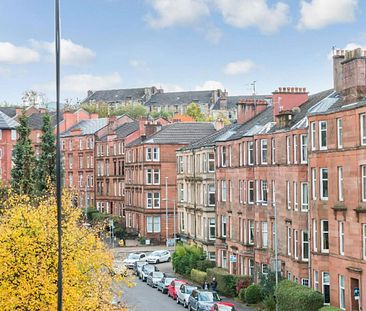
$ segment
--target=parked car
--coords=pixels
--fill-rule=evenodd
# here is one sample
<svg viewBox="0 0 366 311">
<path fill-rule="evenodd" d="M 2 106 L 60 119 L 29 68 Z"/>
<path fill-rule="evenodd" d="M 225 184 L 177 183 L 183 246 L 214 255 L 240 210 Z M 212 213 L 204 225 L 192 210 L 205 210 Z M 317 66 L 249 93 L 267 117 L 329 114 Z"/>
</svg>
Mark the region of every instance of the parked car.
<svg viewBox="0 0 366 311">
<path fill-rule="evenodd" d="M 188 302 L 188 310 L 191 311 L 209 311 L 213 305 L 217 302 L 222 301 L 216 292 L 214 292 L 203 290 L 193 290 Z"/>
<path fill-rule="evenodd" d="M 145 261 L 137 261 L 136 263 L 135 261 L 134 267 L 133 269 L 135 274 L 139 277 L 140 274 L 143 266 L 147 264 L 149 264 Z"/>
<path fill-rule="evenodd" d="M 171 260 L 171 255 L 169 251 L 167 250 L 157 250 L 159 251 L 155 251 L 148 255 L 146 259 L 147 261 L 147 262 L 156 264 L 164 262 L 167 262 Z"/>
<path fill-rule="evenodd" d="M 141 276 L 142 281 L 145 282 L 149 273 L 156 271 L 158 271 L 158 269 L 153 265 L 147 264 L 142 267 Z"/>
<path fill-rule="evenodd" d="M 171 283 L 171 282 L 175 280 L 175 279 L 176 278 L 172 277 L 165 276 L 161 281 L 157 283 L 157 290 L 163 292 L 161 293 L 166 294 L 168 291 L 168 287 Z"/>
<path fill-rule="evenodd" d="M 126 266 L 131 269 L 134 267 L 135 262 L 140 261 L 146 260 L 146 254 L 144 253 L 130 253 L 127 258 L 123 261 Z"/>
<path fill-rule="evenodd" d="M 147 285 L 149 285 L 154 288 L 156 287 L 158 282 L 164 277 L 164 273 L 163 272 L 155 271 L 157 272 L 152 272 L 147 276 L 146 281 Z"/>
<path fill-rule="evenodd" d="M 198 287 L 193 285 L 187 284 L 182 284 L 178 290 L 177 291 L 177 304 L 181 304 L 180 303 L 186 308 L 188 305 L 189 296 L 190 296 L 193 290 L 198 289 Z"/>
<path fill-rule="evenodd" d="M 211 307 L 210 311 L 236 311 L 235 305 L 233 303 L 225 302 L 217 302 Z"/>
<path fill-rule="evenodd" d="M 171 297 L 175 300 L 177 297 L 177 291 L 180 287 L 183 284 L 187 284 L 187 281 L 183 280 L 173 280 L 168 287 L 168 297 Z"/>
</svg>

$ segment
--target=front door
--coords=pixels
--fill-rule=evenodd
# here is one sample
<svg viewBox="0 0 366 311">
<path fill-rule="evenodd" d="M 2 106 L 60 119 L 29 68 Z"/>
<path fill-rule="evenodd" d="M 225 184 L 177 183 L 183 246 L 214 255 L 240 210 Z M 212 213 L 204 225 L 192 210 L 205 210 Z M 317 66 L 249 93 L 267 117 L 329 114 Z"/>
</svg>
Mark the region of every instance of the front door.
<svg viewBox="0 0 366 311">
<path fill-rule="evenodd" d="M 352 311 L 359 311 L 359 300 L 356 300 L 354 294 L 354 290 L 355 288 L 359 288 L 359 280 L 354 278 L 351 278 L 351 291 L 350 296 L 351 294 L 352 307 Z M 361 297 L 358 298 L 361 299 Z"/>
</svg>

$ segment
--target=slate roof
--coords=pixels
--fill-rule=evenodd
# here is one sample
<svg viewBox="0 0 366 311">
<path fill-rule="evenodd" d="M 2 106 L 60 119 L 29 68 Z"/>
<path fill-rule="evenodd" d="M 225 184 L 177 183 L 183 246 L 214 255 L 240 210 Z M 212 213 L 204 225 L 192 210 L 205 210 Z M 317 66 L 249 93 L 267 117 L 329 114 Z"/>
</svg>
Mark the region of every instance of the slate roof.
<svg viewBox="0 0 366 311">
<path fill-rule="evenodd" d="M 232 129 L 237 127 L 237 124 L 233 124 L 226 126 L 222 129 L 202 138 L 196 141 L 194 141 L 190 144 L 187 146 L 179 150 L 189 150 L 198 149 L 204 147 L 212 147 L 216 145 L 216 141 L 232 130 Z"/>
<path fill-rule="evenodd" d="M 227 101 L 227 109 L 231 110 L 232 109 L 236 109 L 236 106 L 239 100 L 253 99 L 253 95 L 238 95 L 236 96 L 228 96 Z M 256 95 L 255 98 L 257 100 L 265 100 L 270 104 L 272 101 L 272 96 L 270 95 Z M 217 102 L 216 102 L 212 109 L 215 110 L 220 110 L 220 105 L 219 101 Z"/>
<path fill-rule="evenodd" d="M 81 135 L 87 135 L 94 134 L 99 130 L 104 127 L 108 124 L 108 118 L 98 118 L 100 119 L 83 120 L 73 126 L 69 129 L 60 135 L 64 137 L 72 135 L 72 130 L 79 129 L 81 129 Z"/>
<path fill-rule="evenodd" d="M 158 93 L 153 95 L 145 104 L 147 106 L 156 106 L 177 105 L 189 104 L 193 102 L 203 104 L 213 104 L 212 99 L 213 101 L 213 90 L 208 90 L 206 91 L 190 91 L 176 92 Z"/>
<path fill-rule="evenodd" d="M 0 111 L 0 129 L 16 129 L 17 126 L 19 126 L 19 123 L 4 113 L 5 112 Z"/>
<path fill-rule="evenodd" d="M 138 121 L 135 121 L 131 122 L 125 123 L 120 126 L 116 128 L 115 132 L 117 136 L 117 138 L 121 139 L 126 137 L 139 129 L 139 123 Z M 104 141 L 107 139 L 107 135 L 105 135 L 101 137 L 100 140 Z"/>
<path fill-rule="evenodd" d="M 169 124 L 165 126 L 158 132 L 145 139 L 143 142 L 145 144 L 189 144 L 213 133 L 216 131 L 213 123 L 203 122 L 195 122 L 191 123 L 185 122 L 183 123 L 177 123 Z M 142 142 L 141 137 L 127 145 L 131 146 L 139 144 Z"/>
<path fill-rule="evenodd" d="M 82 104 L 85 103 L 89 102 L 91 100 L 98 102 L 98 101 L 109 102 L 115 102 L 127 100 L 143 100 L 146 94 L 145 93 L 145 88 L 133 88 L 129 89 L 123 89 L 103 90 L 99 90 L 92 93 L 92 94 L 82 101 Z"/>
<path fill-rule="evenodd" d="M 43 123 L 43 119 L 44 113 L 35 113 L 30 116 L 29 115 L 28 123 L 30 128 L 33 129 L 42 129 Z M 52 123 L 53 126 L 56 126 L 56 113 L 54 112 L 50 112 Z M 63 121 L 63 113 L 60 113 L 60 121 Z"/>
<path fill-rule="evenodd" d="M 0 107 L 0 111 L 4 113 L 8 116 L 12 118 L 16 116 L 16 107 Z"/>
</svg>

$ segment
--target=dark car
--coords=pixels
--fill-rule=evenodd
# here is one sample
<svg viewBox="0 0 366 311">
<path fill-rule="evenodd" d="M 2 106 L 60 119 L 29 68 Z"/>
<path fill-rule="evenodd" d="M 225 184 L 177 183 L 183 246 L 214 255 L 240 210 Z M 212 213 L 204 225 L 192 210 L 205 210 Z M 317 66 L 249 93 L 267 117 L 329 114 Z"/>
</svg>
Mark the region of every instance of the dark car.
<svg viewBox="0 0 366 311">
<path fill-rule="evenodd" d="M 168 287 L 175 278 L 173 277 L 165 276 L 161 281 L 157 283 L 157 290 L 162 292 L 164 294 L 168 293 Z"/>
<path fill-rule="evenodd" d="M 146 281 L 147 285 L 149 285 L 154 288 L 157 287 L 157 283 L 164 277 L 164 273 L 163 272 L 155 271 L 156 272 L 151 272 L 147 277 Z"/>
<path fill-rule="evenodd" d="M 147 264 L 142 267 L 141 274 L 141 278 L 143 282 L 145 282 L 149 273 L 154 272 L 159 270 L 153 265 Z"/>
<path fill-rule="evenodd" d="M 193 290 L 191 296 L 189 297 L 188 304 L 188 310 L 191 311 L 209 311 L 213 305 L 217 302 L 221 301 L 221 300 L 217 293 L 215 292 L 203 290 Z"/>
</svg>

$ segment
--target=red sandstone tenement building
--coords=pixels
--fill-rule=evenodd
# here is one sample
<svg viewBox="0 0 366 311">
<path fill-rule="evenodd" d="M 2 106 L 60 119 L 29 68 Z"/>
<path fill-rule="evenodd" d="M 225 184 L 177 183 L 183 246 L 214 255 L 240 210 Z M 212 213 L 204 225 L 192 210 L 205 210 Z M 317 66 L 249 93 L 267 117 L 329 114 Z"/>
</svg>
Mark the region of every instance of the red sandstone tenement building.
<svg viewBox="0 0 366 311">
<path fill-rule="evenodd" d="M 213 133 L 215 130 L 213 123 L 174 123 L 165 126 L 154 134 L 149 136 L 153 131 L 148 129 L 153 125 L 147 124 L 145 135 L 127 145 L 126 146 L 125 176 L 126 180 L 125 193 L 125 204 L 126 226 L 131 230 L 135 230 L 142 236 L 154 243 L 162 243 L 166 241 L 167 229 L 169 239 L 173 238 L 174 226 L 174 201 L 176 201 L 176 189 L 177 185 L 176 180 L 176 151 L 191 142 Z M 168 215 L 168 221 L 165 220 Z M 175 226 L 178 227 L 177 221 Z M 166 189 L 168 193 L 166 197 Z"/>
</svg>

